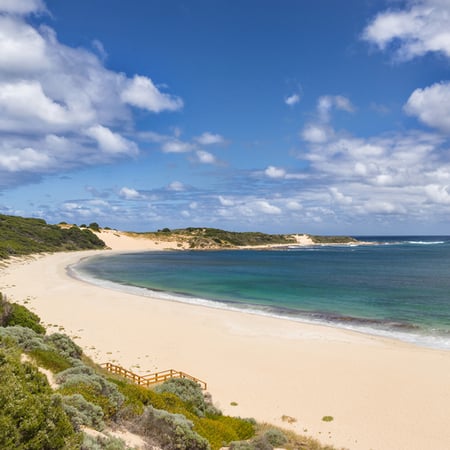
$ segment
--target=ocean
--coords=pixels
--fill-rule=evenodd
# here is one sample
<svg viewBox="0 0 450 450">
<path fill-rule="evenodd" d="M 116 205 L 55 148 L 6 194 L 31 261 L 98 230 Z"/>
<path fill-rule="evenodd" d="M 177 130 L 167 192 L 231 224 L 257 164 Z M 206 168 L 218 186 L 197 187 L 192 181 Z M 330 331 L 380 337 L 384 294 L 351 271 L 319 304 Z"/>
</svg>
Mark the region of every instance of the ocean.
<svg viewBox="0 0 450 450">
<path fill-rule="evenodd" d="M 86 259 L 69 269 L 75 276 L 100 285 L 134 292 L 146 296 L 155 296 L 166 300 L 200 304 L 211 307 L 233 309 L 305 322 L 318 323 L 401 340 L 423 346 L 450 350 L 450 236 L 367 237 L 356 237 L 369 245 L 292 247 L 270 250 L 178 251 L 131 253 L 112 255 L 101 255 Z"/>
</svg>

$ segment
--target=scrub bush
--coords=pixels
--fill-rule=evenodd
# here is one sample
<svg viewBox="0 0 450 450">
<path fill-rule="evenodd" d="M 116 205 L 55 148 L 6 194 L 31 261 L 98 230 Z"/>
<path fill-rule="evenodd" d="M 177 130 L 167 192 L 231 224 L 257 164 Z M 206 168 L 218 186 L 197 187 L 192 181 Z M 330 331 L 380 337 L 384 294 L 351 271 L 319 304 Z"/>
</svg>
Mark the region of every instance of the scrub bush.
<svg viewBox="0 0 450 450">
<path fill-rule="evenodd" d="M 46 350 L 48 348 L 44 342 L 43 336 L 35 332 L 31 329 L 20 326 L 12 326 L 5 328 L 0 328 L 0 336 L 8 337 L 14 340 L 22 349 L 26 351 L 30 351 L 36 349 L 41 349 Z"/>
<path fill-rule="evenodd" d="M 273 446 L 275 447 L 279 447 L 285 444 L 288 440 L 286 436 L 281 430 L 274 428 L 267 430 L 264 434 L 264 436 L 269 443 Z"/>
<path fill-rule="evenodd" d="M 34 366 L 28 363 L 20 363 L 20 350 L 14 342 L 0 337 L 0 448 L 9 449 L 46 450 L 63 448 L 74 450 L 80 448 L 81 435 L 76 433 L 63 409 L 60 399 L 53 397 L 51 389 L 44 375 L 40 374 Z"/>
<path fill-rule="evenodd" d="M 193 423 L 180 414 L 172 414 L 163 410 L 159 410 L 150 406 L 145 409 L 145 412 L 134 421 L 133 427 L 136 432 L 153 440 L 158 445 L 167 450 L 209 450 L 210 446 L 207 440 L 196 433 L 193 429 Z"/>
<path fill-rule="evenodd" d="M 66 370 L 57 374 L 56 381 L 62 385 L 59 389 L 59 393 L 66 395 L 80 394 L 89 402 L 100 407 L 104 414 L 105 418 L 110 418 L 115 416 L 124 402 L 124 396 L 118 391 L 117 386 L 101 376 L 95 373 L 93 369 L 84 365 L 80 365 Z"/>
<path fill-rule="evenodd" d="M 67 358 L 71 358 L 80 359 L 82 355 L 82 349 L 65 334 L 55 333 L 45 337 L 45 342 L 49 345 L 53 347 L 59 354 Z"/>
<path fill-rule="evenodd" d="M 204 397 L 201 387 L 195 382 L 191 380 L 183 378 L 173 378 L 164 382 L 163 384 L 156 386 L 154 390 L 159 393 L 165 393 L 165 392 L 174 394 L 180 398 L 195 414 L 201 417 L 205 416 L 211 404 L 207 404 Z M 216 415 L 218 410 L 214 409 Z"/>
<path fill-rule="evenodd" d="M 81 428 L 81 426 L 86 426 L 95 429 L 99 431 L 103 430 L 105 425 L 103 421 L 104 414 L 100 407 L 89 402 L 80 394 L 76 394 L 68 396 L 62 396 L 58 394 L 54 395 L 60 397 L 62 404 L 64 410 L 70 419 L 73 426 L 78 432 Z"/>
</svg>

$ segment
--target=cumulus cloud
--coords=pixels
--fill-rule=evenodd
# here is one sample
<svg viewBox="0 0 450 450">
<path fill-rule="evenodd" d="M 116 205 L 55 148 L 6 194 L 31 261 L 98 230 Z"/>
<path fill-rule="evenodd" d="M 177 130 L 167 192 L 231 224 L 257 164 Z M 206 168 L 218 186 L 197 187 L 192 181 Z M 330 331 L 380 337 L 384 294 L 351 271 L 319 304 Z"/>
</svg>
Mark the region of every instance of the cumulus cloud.
<svg viewBox="0 0 450 450">
<path fill-rule="evenodd" d="M 301 138 L 305 141 L 312 144 L 322 144 L 333 138 L 334 130 L 329 125 L 331 118 L 331 113 L 334 109 L 344 111 L 349 113 L 354 112 L 355 109 L 351 102 L 347 97 L 339 95 L 334 96 L 328 95 L 320 97 L 317 102 L 316 109 L 316 120 L 310 122 L 306 124 L 300 134 Z"/>
<path fill-rule="evenodd" d="M 122 91 L 121 98 L 125 103 L 157 113 L 165 110 L 174 111 L 181 109 L 183 106 L 183 102 L 180 98 L 161 92 L 154 84 L 150 78 L 142 76 L 135 75 L 133 79 L 126 80 L 124 90 Z"/>
<path fill-rule="evenodd" d="M 232 199 L 226 197 L 220 196 L 218 198 L 221 205 L 224 206 L 233 206 L 235 205 L 235 201 Z"/>
<path fill-rule="evenodd" d="M 166 153 L 182 153 L 189 152 L 194 149 L 194 145 L 188 142 L 184 142 L 178 139 L 168 139 L 163 143 L 162 148 L 163 152 Z"/>
<path fill-rule="evenodd" d="M 130 154 L 135 154 L 138 152 L 136 144 L 124 138 L 120 135 L 111 131 L 111 130 L 106 127 L 97 124 L 97 125 L 91 127 L 85 131 L 86 135 L 92 138 L 97 142 L 99 147 L 107 153 L 117 154 L 121 153 Z"/>
<path fill-rule="evenodd" d="M 449 186 L 447 185 L 430 184 L 425 187 L 426 194 L 431 202 L 439 204 L 450 205 L 450 199 Z"/>
<path fill-rule="evenodd" d="M 143 198 L 143 196 L 136 190 L 132 188 L 124 187 L 122 187 L 119 192 L 119 196 L 127 200 L 137 200 Z"/>
<path fill-rule="evenodd" d="M 362 38 L 376 45 L 379 49 L 384 50 L 392 44 L 395 52 L 399 58 L 406 60 L 412 59 L 430 52 L 439 52 L 450 58 L 450 3 L 446 0 L 407 0 L 404 9 L 390 9 L 377 15 L 374 19 L 365 29 Z"/>
<path fill-rule="evenodd" d="M 169 191 L 180 192 L 184 191 L 185 190 L 185 186 L 181 182 L 177 181 L 174 181 L 169 184 L 168 189 Z"/>
<path fill-rule="evenodd" d="M 264 172 L 266 176 L 267 176 L 270 178 L 283 178 L 286 176 L 286 172 L 284 169 L 275 167 L 276 166 L 268 166 L 265 170 Z"/>
<path fill-rule="evenodd" d="M 415 116 L 423 123 L 431 127 L 436 128 L 450 134 L 450 82 L 441 82 L 432 85 L 423 89 L 417 89 L 412 93 L 404 107 L 405 112 L 410 115 Z"/>
<path fill-rule="evenodd" d="M 45 11 L 45 3 L 41 0 L 0 0 L 0 12 L 12 14 L 24 15 L 38 12 Z"/>
<path fill-rule="evenodd" d="M 214 155 L 209 152 L 203 150 L 199 150 L 195 152 L 199 162 L 203 164 L 214 164 L 218 163 Z"/>
<path fill-rule="evenodd" d="M 4 187 L 36 179 L 45 174 L 68 170 L 86 165 L 107 163 L 116 159 L 138 154 L 138 148 L 135 142 L 122 136 L 126 129 L 130 129 L 133 123 L 133 106 L 155 113 L 180 109 L 183 103 L 180 98 L 163 92 L 148 77 L 140 75 L 128 78 L 124 74 L 107 69 L 96 54 L 86 49 L 69 47 L 59 42 L 54 30 L 45 26 L 36 27 L 27 21 L 26 14 L 45 10 L 44 2 L 36 0 L 0 0 L 0 55 L 0 185 Z"/>
<path fill-rule="evenodd" d="M 322 122 L 328 122 L 330 119 L 330 113 L 333 108 L 344 111 L 349 112 L 353 112 L 354 108 L 352 104 L 349 99 L 341 95 L 333 96 L 328 95 L 320 97 L 317 103 L 317 110 L 319 118 Z"/>
<path fill-rule="evenodd" d="M 282 211 L 279 207 L 272 204 L 265 200 L 256 200 L 251 206 L 255 211 L 271 215 L 278 215 L 282 213 Z"/>
<path fill-rule="evenodd" d="M 332 129 L 329 127 L 321 124 L 309 123 L 304 128 L 301 132 L 302 139 L 310 143 L 315 143 L 319 144 L 328 141 L 332 134 Z"/>
<path fill-rule="evenodd" d="M 204 132 L 204 133 L 196 138 L 195 137 L 195 141 L 202 145 L 224 144 L 226 142 L 224 138 L 224 137 L 219 134 L 212 133 L 208 132 Z"/>
<path fill-rule="evenodd" d="M 293 106 L 298 103 L 300 102 L 300 95 L 295 93 L 285 98 L 285 104 L 287 104 L 289 106 Z"/>
</svg>

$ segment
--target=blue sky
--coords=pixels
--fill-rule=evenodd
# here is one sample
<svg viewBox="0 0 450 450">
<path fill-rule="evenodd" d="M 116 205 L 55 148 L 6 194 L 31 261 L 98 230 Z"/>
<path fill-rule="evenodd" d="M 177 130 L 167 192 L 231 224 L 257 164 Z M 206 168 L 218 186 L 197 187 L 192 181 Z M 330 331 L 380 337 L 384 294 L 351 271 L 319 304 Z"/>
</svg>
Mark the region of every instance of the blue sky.
<svg viewBox="0 0 450 450">
<path fill-rule="evenodd" d="M 449 234 L 450 202 L 450 5 L 449 0 L 280 0 L 182 0 L 76 0 L 0 0 L 0 213 L 40 217 L 50 222 L 91 223 L 127 230 L 145 231 L 168 227 L 208 226 L 240 231 L 249 230 L 327 234 Z"/>
</svg>

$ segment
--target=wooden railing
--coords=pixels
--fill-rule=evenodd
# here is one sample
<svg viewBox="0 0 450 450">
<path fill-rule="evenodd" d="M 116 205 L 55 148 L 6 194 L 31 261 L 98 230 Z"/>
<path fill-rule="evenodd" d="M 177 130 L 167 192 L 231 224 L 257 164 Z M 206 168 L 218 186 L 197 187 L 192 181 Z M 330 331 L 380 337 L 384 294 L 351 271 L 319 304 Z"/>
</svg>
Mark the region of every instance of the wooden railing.
<svg viewBox="0 0 450 450">
<path fill-rule="evenodd" d="M 120 366 L 108 362 L 101 364 L 101 367 L 112 373 L 119 375 L 131 380 L 136 384 L 147 387 L 154 384 L 161 383 L 171 378 L 185 378 L 198 383 L 203 390 L 207 390 L 207 383 L 184 372 L 171 369 L 145 375 L 138 375 Z"/>
</svg>

